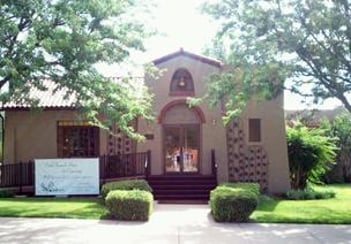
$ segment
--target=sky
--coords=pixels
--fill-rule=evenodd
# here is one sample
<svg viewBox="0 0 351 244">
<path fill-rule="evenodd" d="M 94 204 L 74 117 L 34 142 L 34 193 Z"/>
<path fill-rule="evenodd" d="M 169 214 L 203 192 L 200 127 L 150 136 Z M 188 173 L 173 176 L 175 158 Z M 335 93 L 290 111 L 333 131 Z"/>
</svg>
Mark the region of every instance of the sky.
<svg viewBox="0 0 351 244">
<path fill-rule="evenodd" d="M 145 42 L 146 52 L 133 54 L 130 58 L 138 65 L 140 65 L 178 50 L 182 48 L 187 51 L 201 54 L 205 47 L 210 41 L 215 34 L 218 28 L 218 24 L 208 16 L 200 13 L 199 6 L 205 1 L 201 0 L 154 0 L 155 4 L 150 22 L 159 33 L 158 35 L 151 38 Z M 284 105 L 285 109 L 301 109 L 308 108 L 331 109 L 339 105 L 338 101 L 330 99 L 326 101 L 321 105 L 308 105 L 300 103 L 302 99 L 300 96 L 285 92 L 285 98 Z M 110 70 L 104 72 L 115 77 L 117 68 L 112 66 Z"/>
<path fill-rule="evenodd" d="M 155 12 L 153 21 L 157 29 L 162 34 L 146 43 L 148 49 L 149 48 L 150 57 L 154 56 L 156 58 L 167 53 L 173 52 L 181 48 L 197 53 L 201 53 L 205 45 L 210 42 L 211 38 L 215 35 L 217 27 L 216 23 L 208 16 L 200 13 L 199 7 L 203 0 L 155 0 L 157 4 L 157 7 Z"/>
</svg>

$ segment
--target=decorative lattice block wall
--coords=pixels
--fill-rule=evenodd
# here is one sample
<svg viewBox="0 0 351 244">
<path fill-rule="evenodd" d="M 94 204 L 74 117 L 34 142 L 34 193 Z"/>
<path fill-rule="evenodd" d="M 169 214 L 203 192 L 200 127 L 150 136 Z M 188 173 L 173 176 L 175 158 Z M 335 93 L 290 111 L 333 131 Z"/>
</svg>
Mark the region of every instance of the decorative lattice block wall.
<svg viewBox="0 0 351 244">
<path fill-rule="evenodd" d="M 267 191 L 268 187 L 268 166 L 269 162 L 267 154 L 264 149 L 264 145 L 247 145 L 245 139 L 246 137 L 244 133 L 242 121 L 240 119 L 236 119 L 227 126 L 227 140 L 228 160 L 228 164 L 229 182 L 256 182 L 260 184 L 262 191 Z"/>
<path fill-rule="evenodd" d="M 110 155 L 118 155 L 122 154 L 135 153 L 136 151 L 136 142 L 128 137 L 124 134 L 122 132 L 116 125 L 112 125 L 114 126 L 110 126 L 110 131 L 113 133 L 110 133 L 108 137 L 107 147 L 107 153 Z"/>
</svg>

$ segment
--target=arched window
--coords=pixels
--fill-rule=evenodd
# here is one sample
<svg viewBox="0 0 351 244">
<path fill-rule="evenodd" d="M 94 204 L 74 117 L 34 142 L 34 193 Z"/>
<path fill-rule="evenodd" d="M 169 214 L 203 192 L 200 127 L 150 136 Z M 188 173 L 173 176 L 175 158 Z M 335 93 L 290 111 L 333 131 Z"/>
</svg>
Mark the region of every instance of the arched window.
<svg viewBox="0 0 351 244">
<path fill-rule="evenodd" d="M 190 73 L 187 69 L 183 68 L 180 68 L 175 71 L 172 77 L 172 79 L 170 85 L 170 95 L 173 96 L 193 96 L 194 94 L 194 85 L 192 77 Z"/>
</svg>

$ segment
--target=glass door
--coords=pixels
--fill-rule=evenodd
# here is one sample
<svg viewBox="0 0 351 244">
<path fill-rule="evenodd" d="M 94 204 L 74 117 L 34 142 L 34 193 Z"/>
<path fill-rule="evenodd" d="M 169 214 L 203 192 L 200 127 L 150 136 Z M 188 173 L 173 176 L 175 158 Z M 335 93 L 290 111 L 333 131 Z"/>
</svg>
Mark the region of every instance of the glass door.
<svg viewBox="0 0 351 244">
<path fill-rule="evenodd" d="M 164 129 L 164 144 L 165 166 L 165 171 L 168 173 L 172 173 L 199 172 L 199 148 L 200 134 L 199 132 L 200 130 L 198 125 L 179 125 L 175 126 L 171 125 L 167 126 L 165 124 Z"/>
</svg>

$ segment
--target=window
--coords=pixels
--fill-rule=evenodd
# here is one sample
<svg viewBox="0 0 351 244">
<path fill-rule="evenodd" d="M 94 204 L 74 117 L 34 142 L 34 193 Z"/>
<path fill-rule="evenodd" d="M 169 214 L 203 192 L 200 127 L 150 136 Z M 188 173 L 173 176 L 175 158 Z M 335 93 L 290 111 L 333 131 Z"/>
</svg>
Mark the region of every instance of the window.
<svg viewBox="0 0 351 244">
<path fill-rule="evenodd" d="M 95 157 L 99 155 L 99 128 L 94 126 L 90 126 L 87 122 L 63 121 L 59 121 L 57 130 L 58 152 L 58 157 Z"/>
<path fill-rule="evenodd" d="M 170 95 L 175 96 L 193 96 L 194 94 L 194 86 L 192 77 L 190 73 L 187 69 L 181 68 L 177 70 L 176 70 L 172 77 L 171 83 L 170 86 Z"/>
<path fill-rule="evenodd" d="M 248 138 L 249 142 L 261 142 L 261 119 L 253 118 L 248 120 Z"/>
</svg>

